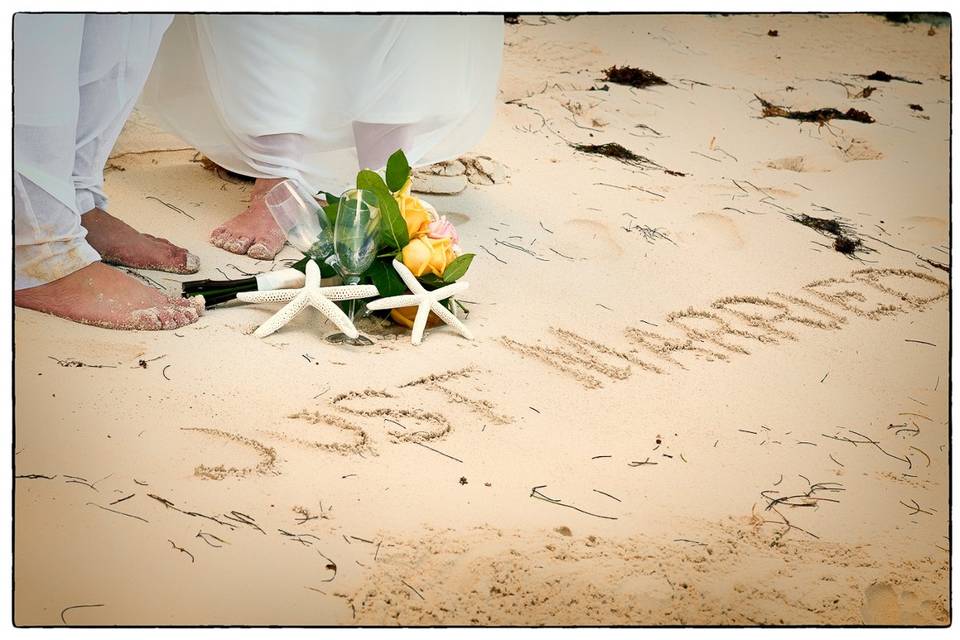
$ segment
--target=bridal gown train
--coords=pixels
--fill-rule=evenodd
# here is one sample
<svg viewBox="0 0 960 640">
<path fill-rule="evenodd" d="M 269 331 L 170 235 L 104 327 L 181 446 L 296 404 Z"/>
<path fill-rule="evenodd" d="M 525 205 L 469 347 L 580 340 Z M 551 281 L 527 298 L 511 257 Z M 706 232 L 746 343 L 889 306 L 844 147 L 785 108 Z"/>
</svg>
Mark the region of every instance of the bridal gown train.
<svg viewBox="0 0 960 640">
<path fill-rule="evenodd" d="M 261 15 L 180 15 L 167 32 L 143 95 L 141 108 L 221 166 L 255 178 L 296 178 L 312 189 L 336 192 L 352 186 L 358 168 L 381 169 L 390 153 L 401 147 L 414 167 L 457 157 L 479 141 L 493 117 L 504 33 L 501 16 Z"/>
</svg>

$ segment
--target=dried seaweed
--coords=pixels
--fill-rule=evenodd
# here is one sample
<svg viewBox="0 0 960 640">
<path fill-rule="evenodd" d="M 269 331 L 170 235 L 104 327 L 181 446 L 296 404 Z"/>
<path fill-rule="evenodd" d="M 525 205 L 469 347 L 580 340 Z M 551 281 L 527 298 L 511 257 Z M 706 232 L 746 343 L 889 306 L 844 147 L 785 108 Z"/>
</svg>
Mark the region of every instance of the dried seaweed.
<svg viewBox="0 0 960 640">
<path fill-rule="evenodd" d="M 901 82 L 916 84 L 922 84 L 922 82 L 915 80 L 911 80 L 901 76 L 892 75 L 881 70 L 878 70 L 868 75 L 858 74 L 858 76 L 867 79 L 882 82 L 900 81 Z"/>
<path fill-rule="evenodd" d="M 603 71 L 604 75 L 603 80 L 642 89 L 652 86 L 665 85 L 669 85 L 668 82 L 658 75 L 650 71 L 628 66 L 617 67 L 613 66 Z"/>
<path fill-rule="evenodd" d="M 790 219 L 815 230 L 824 235 L 834 237 L 834 250 L 847 255 L 854 255 L 859 251 L 870 251 L 856 235 L 853 228 L 838 218 L 820 218 L 801 213 L 800 215 L 787 214 Z"/>
<path fill-rule="evenodd" d="M 780 117 L 798 120 L 802 122 L 810 122 L 822 125 L 831 120 L 850 120 L 868 124 L 876 121 L 866 111 L 850 108 L 845 112 L 835 108 L 823 108 L 807 111 L 795 111 L 769 102 L 754 94 L 762 106 L 762 117 Z"/>
<path fill-rule="evenodd" d="M 577 151 L 594 155 L 599 155 L 614 159 L 623 163 L 643 169 L 658 169 L 670 175 L 685 176 L 682 172 L 670 170 L 643 156 L 636 154 L 618 143 L 611 142 L 602 144 L 571 144 L 570 146 Z"/>
</svg>

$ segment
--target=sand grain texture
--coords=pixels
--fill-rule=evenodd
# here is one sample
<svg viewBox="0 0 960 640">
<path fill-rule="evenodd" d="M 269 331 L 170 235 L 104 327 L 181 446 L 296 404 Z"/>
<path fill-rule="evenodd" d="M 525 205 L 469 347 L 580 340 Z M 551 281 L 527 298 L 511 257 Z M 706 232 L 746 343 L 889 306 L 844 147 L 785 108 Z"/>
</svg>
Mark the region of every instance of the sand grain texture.
<svg viewBox="0 0 960 640">
<path fill-rule="evenodd" d="M 950 258 L 948 180 L 949 28 L 893 24 L 865 15 L 648 16 L 523 17 L 508 26 L 497 116 L 486 138 L 464 160 L 432 169 L 431 203 L 457 223 L 465 247 L 478 253 L 469 275 L 471 343 L 440 327 L 414 348 L 405 331 L 368 324 L 374 347 L 333 347 L 321 339 L 334 328 L 307 312 L 264 341 L 250 335 L 275 309 L 233 303 L 175 332 L 110 332 L 22 310 L 16 311 L 16 390 L 15 621 L 21 625 L 208 624 L 944 624 L 948 622 L 948 273 Z M 244 208 L 252 186 L 203 168 L 194 151 L 138 116 L 123 135 L 106 180 L 112 212 L 139 228 L 187 247 L 201 258 L 200 277 L 221 278 L 278 268 L 298 254 L 288 246 L 273 263 L 228 254 L 207 243 L 209 231 Z M 762 118 L 756 96 L 795 111 L 829 108 L 867 110 L 876 123 Z M 834 250 L 832 239 L 790 219 L 801 214 L 844 222 L 872 250 L 849 257 Z M 649 70 L 669 83 L 640 89 L 603 81 L 603 70 L 625 64 Z M 577 152 L 571 145 L 617 144 L 662 168 Z M 857 76 L 877 69 L 923 83 L 879 83 Z M 186 277 L 143 272 L 173 292 Z"/>
</svg>

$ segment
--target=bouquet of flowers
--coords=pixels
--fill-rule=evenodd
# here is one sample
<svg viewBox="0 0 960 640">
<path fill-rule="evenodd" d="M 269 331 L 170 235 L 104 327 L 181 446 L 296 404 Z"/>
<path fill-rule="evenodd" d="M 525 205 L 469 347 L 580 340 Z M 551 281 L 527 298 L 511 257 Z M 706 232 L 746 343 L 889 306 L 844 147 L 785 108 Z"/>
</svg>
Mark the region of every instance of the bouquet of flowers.
<svg viewBox="0 0 960 640">
<path fill-rule="evenodd" d="M 374 284 L 382 298 L 407 293 L 407 286 L 391 264 L 396 260 L 406 266 L 424 288 L 430 291 L 452 284 L 460 279 L 468 270 L 475 254 L 462 252 L 457 231 L 447 218 L 438 214 L 433 206 L 412 194 L 411 168 L 403 150 L 398 150 L 388 160 L 384 176 L 368 169 L 361 170 L 356 177 L 356 188 L 376 195 L 380 218 L 377 255 L 368 268 L 360 274 L 359 284 Z M 306 256 L 287 269 L 238 280 L 221 281 L 199 280 L 184 282 L 183 296 L 203 295 L 207 308 L 231 300 L 241 292 L 303 286 L 302 275 L 311 257 Z M 340 204 L 338 196 L 324 191 L 316 195 L 324 200 L 322 211 L 330 223 L 330 228 L 335 228 Z M 389 317 L 399 324 L 412 328 L 416 307 L 391 309 Z M 325 261 L 315 260 L 324 278 L 340 275 L 333 266 Z M 447 298 L 439 302 L 456 315 L 454 304 L 466 312 L 466 307 L 452 298 Z M 431 321 L 436 322 L 435 316 L 431 315 Z"/>
<path fill-rule="evenodd" d="M 378 255 L 370 267 L 362 274 L 360 282 L 375 284 L 382 298 L 406 293 L 406 286 L 391 264 L 394 259 L 404 264 L 427 290 L 433 290 L 456 282 L 467 272 L 475 254 L 463 252 L 457 230 L 445 216 L 439 215 L 433 206 L 412 194 L 411 168 L 403 151 L 399 150 L 388 158 L 384 177 L 366 168 L 357 174 L 356 188 L 373 192 L 378 197 L 381 218 Z M 336 195 L 321 192 L 327 204 L 323 208 L 331 224 L 335 227 L 339 201 Z M 390 316 L 395 322 L 410 327 L 416 307 L 391 310 Z M 449 297 L 440 303 L 455 313 L 454 304 L 466 311 L 462 304 Z"/>
</svg>

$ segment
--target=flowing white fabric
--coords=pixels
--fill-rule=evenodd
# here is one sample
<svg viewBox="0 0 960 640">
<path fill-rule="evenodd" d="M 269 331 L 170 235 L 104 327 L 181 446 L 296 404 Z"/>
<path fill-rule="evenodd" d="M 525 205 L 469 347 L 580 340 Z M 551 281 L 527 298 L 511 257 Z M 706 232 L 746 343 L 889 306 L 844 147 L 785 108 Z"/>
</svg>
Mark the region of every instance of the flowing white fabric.
<svg viewBox="0 0 960 640">
<path fill-rule="evenodd" d="M 96 207 L 106 210 L 107 200 L 103 190 L 103 168 L 113 146 L 143 87 L 163 34 L 173 18 L 165 15 L 51 14 L 17 14 L 14 21 L 14 182 L 15 290 L 36 286 L 59 279 L 101 258 L 85 240 L 86 232 L 81 223 L 80 215 Z"/>
<path fill-rule="evenodd" d="M 402 147 L 413 165 L 423 165 L 458 156 L 479 141 L 492 119 L 502 54 L 503 30 L 501 16 L 257 15 L 178 15 L 165 37 L 141 101 L 141 108 L 223 167 L 247 176 L 296 178 L 315 190 L 338 192 L 351 186 L 359 166 L 379 170 L 391 152 Z"/>
</svg>

